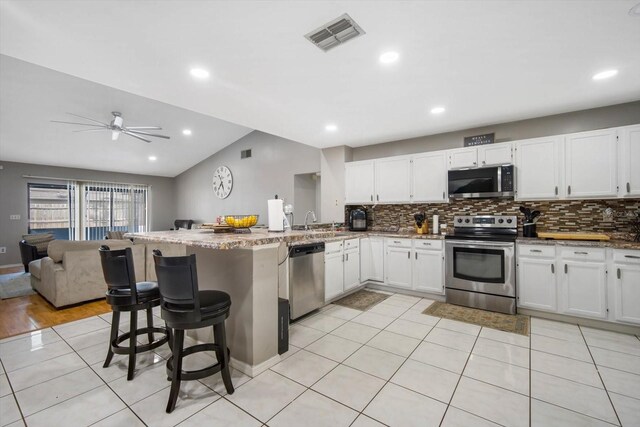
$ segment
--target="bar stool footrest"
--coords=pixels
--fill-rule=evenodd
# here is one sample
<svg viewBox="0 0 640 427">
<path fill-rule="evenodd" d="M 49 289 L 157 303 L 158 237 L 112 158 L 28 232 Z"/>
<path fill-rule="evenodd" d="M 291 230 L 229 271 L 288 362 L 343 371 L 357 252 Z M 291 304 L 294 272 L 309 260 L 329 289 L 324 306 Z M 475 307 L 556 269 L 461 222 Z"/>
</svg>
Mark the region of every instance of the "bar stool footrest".
<svg viewBox="0 0 640 427">
<path fill-rule="evenodd" d="M 160 327 L 145 327 L 135 331 L 135 336 L 151 333 L 159 333 L 164 335 L 162 337 L 150 343 L 144 344 L 139 344 L 135 346 L 135 352 L 136 354 L 152 350 L 161 346 L 169 341 L 169 333 L 168 329 Z M 130 331 L 118 336 L 111 344 L 111 351 L 115 354 L 123 355 L 124 354 L 129 354 L 129 346 L 121 347 L 120 344 L 130 338 Z"/>
<path fill-rule="evenodd" d="M 180 372 L 180 380 L 195 380 L 207 377 L 221 371 L 222 369 L 222 365 L 219 360 L 216 363 L 200 369 L 187 371 L 182 369 Z M 221 348 L 218 344 L 210 343 L 205 344 L 199 344 L 183 349 L 181 355 L 183 358 L 192 354 L 205 351 L 217 351 Z M 167 376 L 169 380 L 171 379 L 173 370 L 173 356 L 171 356 L 166 363 Z M 228 347 L 226 352 L 230 354 Z"/>
</svg>

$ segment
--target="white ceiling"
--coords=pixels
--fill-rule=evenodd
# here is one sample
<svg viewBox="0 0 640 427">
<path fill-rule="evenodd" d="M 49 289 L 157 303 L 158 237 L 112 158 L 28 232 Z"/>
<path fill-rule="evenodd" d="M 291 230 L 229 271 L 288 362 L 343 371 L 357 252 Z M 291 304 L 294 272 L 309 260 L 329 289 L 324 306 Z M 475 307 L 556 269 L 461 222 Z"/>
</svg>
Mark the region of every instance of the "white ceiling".
<svg viewBox="0 0 640 427">
<path fill-rule="evenodd" d="M 318 147 L 341 145 L 358 146 L 619 103 L 640 99 L 640 18 L 627 15 L 638 0 L 564 1 L 519 0 L 489 1 L 126 1 L 3 0 L 0 4 L 0 53 L 131 93 Z M 367 33 L 326 53 L 311 45 L 302 35 L 347 12 Z M 397 50 L 400 61 L 387 67 L 380 64 L 377 57 L 386 50 Z M 594 83 L 591 75 L 608 68 L 618 68 L 619 76 Z M 210 69 L 209 81 L 195 81 L 188 72 L 194 66 Z M 446 113 L 434 117 L 428 111 L 435 105 L 446 105 Z M 338 132 L 328 134 L 323 128 L 329 122 L 337 124 Z M 148 123 L 154 115 L 137 116 L 134 120 Z M 99 109 L 77 113 L 97 114 Z"/>
</svg>

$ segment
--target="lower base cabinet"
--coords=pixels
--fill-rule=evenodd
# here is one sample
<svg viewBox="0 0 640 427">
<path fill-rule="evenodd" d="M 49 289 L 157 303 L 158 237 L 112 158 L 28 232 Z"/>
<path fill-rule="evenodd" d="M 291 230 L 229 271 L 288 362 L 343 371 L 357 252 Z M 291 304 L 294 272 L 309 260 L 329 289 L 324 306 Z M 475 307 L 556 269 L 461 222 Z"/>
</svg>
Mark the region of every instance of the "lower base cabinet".
<svg viewBox="0 0 640 427">
<path fill-rule="evenodd" d="M 335 299 L 344 293 L 360 285 L 360 264 L 359 239 L 350 239 L 343 241 L 326 243 L 325 248 L 325 302 Z"/>
<path fill-rule="evenodd" d="M 341 252 L 325 254 L 325 301 L 328 301 L 340 295 L 344 292 L 343 265 L 343 253 Z"/>
<path fill-rule="evenodd" d="M 412 289 L 411 262 L 411 246 L 407 247 L 402 247 L 388 246 L 387 248 L 385 260 L 385 267 L 386 277 L 385 284 L 396 287 L 408 289 Z"/>
<path fill-rule="evenodd" d="M 640 325 L 640 251 L 614 251 L 612 267 L 610 271 L 610 276 L 613 276 L 614 319 L 617 321 L 636 324 Z"/>
<path fill-rule="evenodd" d="M 444 294 L 444 256 L 441 250 L 426 250 L 417 248 L 414 250 L 413 269 L 413 274 L 412 281 L 414 290 L 440 294 Z"/>
<path fill-rule="evenodd" d="M 518 260 L 517 265 L 517 306 L 521 307 L 553 312 L 557 311 L 557 290 L 555 268 L 555 258 L 537 258 L 520 256 Z"/>
<path fill-rule="evenodd" d="M 606 288 L 607 283 L 606 276 L 606 265 L 604 261 L 598 262 L 592 262 L 562 259 L 562 265 L 564 269 L 561 282 L 561 299 L 562 301 L 561 312 L 566 314 L 599 319 L 607 319 L 607 314 Z"/>
<path fill-rule="evenodd" d="M 360 285 L 360 257 L 359 253 L 357 249 L 345 251 L 344 256 L 343 270 L 344 284 L 344 290 L 345 292 L 354 288 Z"/>
</svg>

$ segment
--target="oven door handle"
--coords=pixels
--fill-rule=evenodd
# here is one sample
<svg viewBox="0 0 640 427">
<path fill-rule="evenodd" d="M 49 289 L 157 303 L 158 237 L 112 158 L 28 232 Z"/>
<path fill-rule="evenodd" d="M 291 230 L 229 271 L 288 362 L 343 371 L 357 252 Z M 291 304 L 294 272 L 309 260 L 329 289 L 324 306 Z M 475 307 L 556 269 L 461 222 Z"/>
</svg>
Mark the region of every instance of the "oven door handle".
<svg viewBox="0 0 640 427">
<path fill-rule="evenodd" d="M 497 242 L 466 240 L 448 240 L 444 243 L 447 245 L 463 247 L 468 248 L 478 247 L 487 248 L 514 248 L 515 244 L 512 242 Z"/>
</svg>

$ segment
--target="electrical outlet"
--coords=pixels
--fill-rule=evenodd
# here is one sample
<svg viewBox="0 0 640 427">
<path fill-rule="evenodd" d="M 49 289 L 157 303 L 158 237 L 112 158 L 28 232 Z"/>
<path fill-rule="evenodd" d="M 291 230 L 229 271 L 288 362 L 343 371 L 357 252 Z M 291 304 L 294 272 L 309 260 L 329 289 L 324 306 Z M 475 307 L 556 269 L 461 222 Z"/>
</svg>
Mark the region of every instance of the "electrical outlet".
<svg viewBox="0 0 640 427">
<path fill-rule="evenodd" d="M 10 215 L 10 220 L 20 220 L 21 218 L 21 216 L 19 215 Z"/>
<path fill-rule="evenodd" d="M 6 253 L 6 249 L 8 248 L 5 247 L 0 247 L 0 254 L 2 254 Z"/>
</svg>

